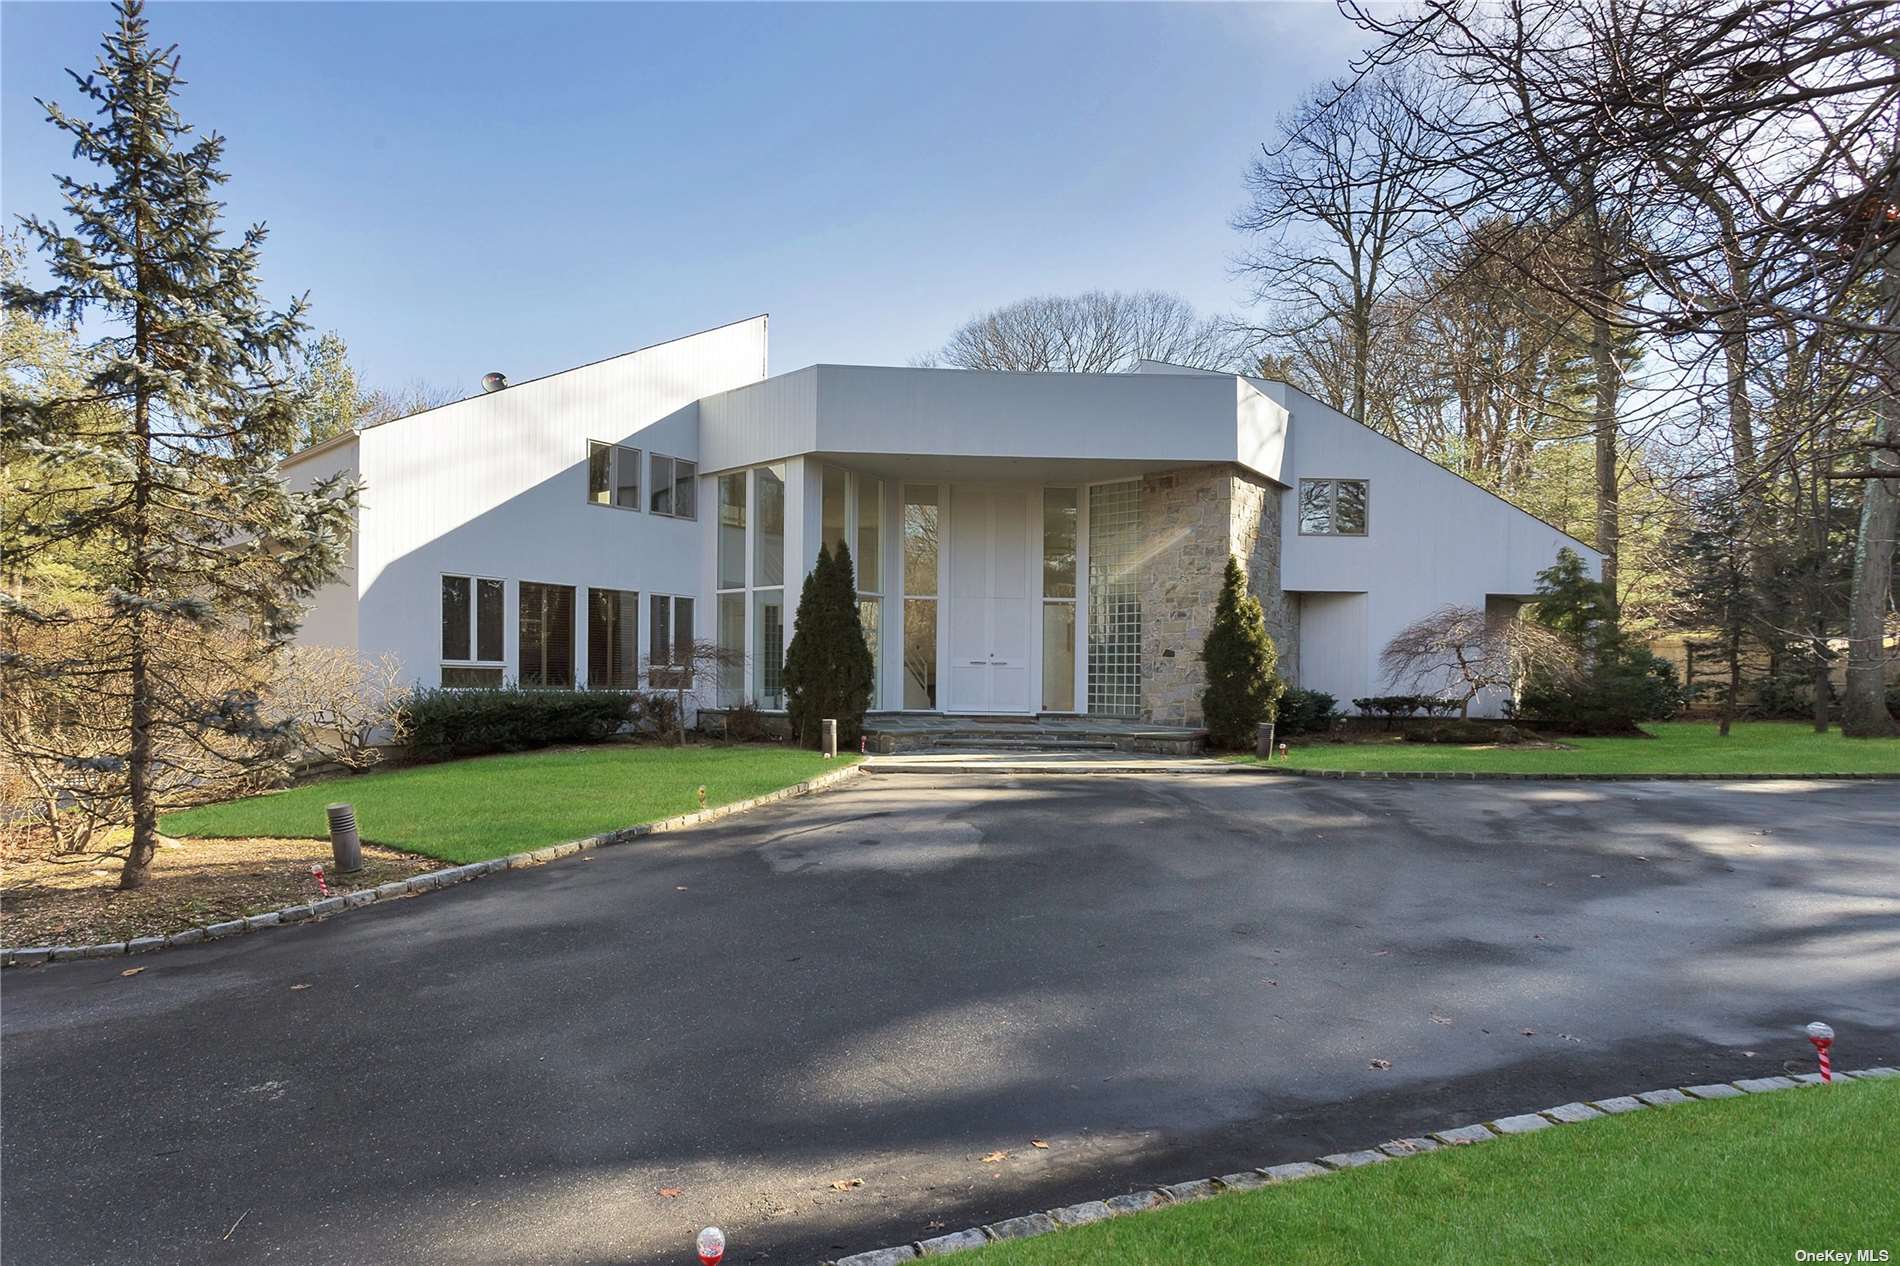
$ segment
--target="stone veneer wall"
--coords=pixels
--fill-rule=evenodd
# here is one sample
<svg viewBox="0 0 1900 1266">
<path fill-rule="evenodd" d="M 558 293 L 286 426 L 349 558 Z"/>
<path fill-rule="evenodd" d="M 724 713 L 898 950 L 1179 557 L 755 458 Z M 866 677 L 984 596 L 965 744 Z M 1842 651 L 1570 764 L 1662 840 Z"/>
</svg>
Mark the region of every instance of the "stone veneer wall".
<svg viewBox="0 0 1900 1266">
<path fill-rule="evenodd" d="M 1141 562 L 1143 718 L 1159 724 L 1199 725 L 1203 720 L 1200 697 L 1205 681 L 1199 651 L 1211 624 L 1229 553 L 1239 556 L 1248 570 L 1250 589 L 1262 601 L 1270 634 L 1279 648 L 1281 676 L 1291 679 L 1297 667 L 1295 610 L 1280 588 L 1280 488 L 1234 465 L 1208 465 L 1148 476 L 1142 480 L 1142 532 L 1147 544 Z"/>
</svg>

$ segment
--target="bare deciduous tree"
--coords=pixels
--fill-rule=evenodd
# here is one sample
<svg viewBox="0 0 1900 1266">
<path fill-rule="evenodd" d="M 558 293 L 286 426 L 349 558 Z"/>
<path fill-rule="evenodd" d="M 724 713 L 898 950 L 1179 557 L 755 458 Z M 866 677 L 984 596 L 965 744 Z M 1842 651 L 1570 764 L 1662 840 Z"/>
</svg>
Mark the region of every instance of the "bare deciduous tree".
<svg viewBox="0 0 1900 1266">
<path fill-rule="evenodd" d="M 283 652 L 276 677 L 264 690 L 267 713 L 292 723 L 298 742 L 308 754 L 321 756 L 355 771 L 380 763 L 385 747 L 401 744 L 406 738 L 405 706 L 413 691 L 396 656 L 367 657 L 339 647 L 291 646 Z"/>
<path fill-rule="evenodd" d="M 1253 243 L 1240 263 L 1266 313 L 1254 331 L 1282 354 L 1306 361 L 1327 402 L 1361 422 L 1372 424 L 1376 362 L 1391 342 L 1403 340 L 1404 306 L 1396 302 L 1415 271 L 1420 241 L 1433 227 L 1433 202 L 1418 181 L 1431 178 L 1427 156 L 1436 143 L 1422 125 L 1423 109 L 1408 98 L 1426 90 L 1423 80 L 1390 70 L 1339 89 L 1316 89 L 1279 123 L 1280 139 L 1252 163 L 1245 176 L 1252 202 L 1234 221 Z M 1341 372 L 1324 371 L 1330 360 Z"/>
<path fill-rule="evenodd" d="M 1020 300 L 974 318 L 958 328 L 940 350 L 916 360 L 918 365 L 1025 372 L 1125 372 L 1143 358 L 1209 370 L 1235 370 L 1243 368 L 1247 338 L 1225 320 L 1200 317 L 1184 299 L 1159 291 L 1119 292 L 1092 291 L 1073 296 L 1041 296 Z"/>
<path fill-rule="evenodd" d="M 1575 676 L 1574 652 L 1562 638 L 1540 625 L 1511 616 L 1490 614 L 1472 607 L 1446 606 L 1403 629 L 1388 642 L 1381 654 L 1381 665 L 1389 685 L 1457 700 L 1461 717 L 1467 717 L 1471 703 L 1486 690 L 1514 690 L 1534 670 L 1543 680 L 1561 680 Z"/>
<path fill-rule="evenodd" d="M 670 645 L 661 655 L 645 658 L 648 684 L 657 692 L 663 692 L 672 704 L 670 717 L 666 717 L 680 746 L 685 744 L 687 708 L 689 701 L 699 707 L 708 690 L 716 690 L 722 681 L 730 681 L 735 673 L 743 679 L 746 659 L 741 652 L 722 647 L 710 640 L 695 639 Z"/>
</svg>

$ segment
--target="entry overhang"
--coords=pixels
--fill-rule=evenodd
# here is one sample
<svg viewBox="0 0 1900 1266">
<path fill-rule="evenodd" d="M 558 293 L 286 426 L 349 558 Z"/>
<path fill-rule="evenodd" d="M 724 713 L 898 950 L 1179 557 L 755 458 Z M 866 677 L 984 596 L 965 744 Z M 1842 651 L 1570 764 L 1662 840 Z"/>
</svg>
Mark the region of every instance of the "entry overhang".
<svg viewBox="0 0 1900 1266">
<path fill-rule="evenodd" d="M 1236 463 L 1277 482 L 1280 478 L 1288 418 L 1286 410 L 1238 375 L 1016 373 L 937 369 L 818 365 L 700 400 L 701 472 L 710 473 L 805 455 L 831 455 L 865 469 L 957 479 L 1114 479 L 1195 464 Z"/>
</svg>

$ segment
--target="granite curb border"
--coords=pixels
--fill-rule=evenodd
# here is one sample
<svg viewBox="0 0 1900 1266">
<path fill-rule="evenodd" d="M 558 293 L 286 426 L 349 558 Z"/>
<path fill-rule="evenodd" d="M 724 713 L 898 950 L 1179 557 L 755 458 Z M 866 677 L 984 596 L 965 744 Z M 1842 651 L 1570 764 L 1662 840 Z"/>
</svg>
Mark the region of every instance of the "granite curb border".
<svg viewBox="0 0 1900 1266">
<path fill-rule="evenodd" d="M 1366 781 L 1555 782 L 1731 782 L 1800 781 L 1900 781 L 1900 773 L 1654 773 L 1490 773 L 1455 771 L 1362 771 L 1291 768 L 1193 758 L 1174 758 L 1180 763 L 1171 768 L 1166 757 L 1156 757 L 1143 762 L 1109 760 L 1068 764 L 1045 762 L 904 764 L 902 756 L 871 758 L 884 763 L 866 765 L 865 772 L 874 775 L 995 773 L 1013 776 L 1061 776 L 1133 773 L 1216 774 Z"/>
<path fill-rule="evenodd" d="M 1257 1189 L 1439 1150 L 1642 1110 L 1655 1110 L 1674 1104 L 1762 1094 L 1822 1084 L 1818 1072 L 1793 1076 L 1769 1076 L 1570 1103 L 1434 1132 L 1424 1136 L 1397 1138 L 1370 1148 L 1339 1152 L 1316 1158 L 1161 1186 L 1026 1215 L 826 1261 L 822 1266 L 892 1266 L 1003 1240 L 1029 1237 L 1167 1205 L 1188 1203 L 1230 1191 Z M 1900 1077 L 1900 1069 L 1880 1066 L 1835 1074 L 1847 1082 Z"/>
<path fill-rule="evenodd" d="M 862 764 L 854 764 L 757 797 L 502 857 L 428 872 L 380 886 L 167 934 L 92 945 L 0 948 L 0 968 L 117 957 L 223 939 L 258 930 L 323 919 L 369 906 L 461 884 L 490 874 L 541 865 L 580 853 L 653 835 L 698 826 L 784 800 L 828 789 L 861 774 Z"/>
</svg>

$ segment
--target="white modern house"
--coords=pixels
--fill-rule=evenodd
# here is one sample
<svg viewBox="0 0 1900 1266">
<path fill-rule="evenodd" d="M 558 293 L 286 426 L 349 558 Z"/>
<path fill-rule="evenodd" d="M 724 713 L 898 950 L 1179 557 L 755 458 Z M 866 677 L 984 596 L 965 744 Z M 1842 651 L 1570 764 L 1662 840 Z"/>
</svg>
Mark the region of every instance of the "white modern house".
<svg viewBox="0 0 1900 1266">
<path fill-rule="evenodd" d="M 343 470 L 364 483 L 349 568 L 310 610 L 302 641 L 395 655 L 419 684 L 639 687 L 685 638 L 713 641 L 739 661 L 702 699 L 782 708 L 780 670 L 801 583 L 823 543 L 847 543 L 855 561 L 861 614 L 877 659 L 877 710 L 965 714 L 1083 714 L 1186 726 L 1200 723 L 1200 651 L 1229 553 L 1241 557 L 1266 608 L 1288 680 L 1347 699 L 1384 691 L 1377 656 L 1393 632 L 1446 603 L 1514 610 L 1564 546 L 1599 564 L 1589 547 L 1284 383 L 1146 363 L 1130 374 L 1030 374 L 822 364 L 769 376 L 763 315 L 469 398 L 327 441 L 286 460 L 285 477 L 301 485 Z"/>
</svg>

